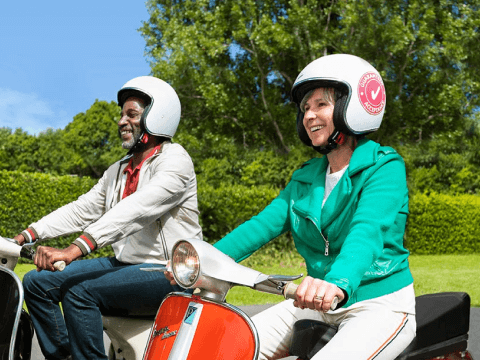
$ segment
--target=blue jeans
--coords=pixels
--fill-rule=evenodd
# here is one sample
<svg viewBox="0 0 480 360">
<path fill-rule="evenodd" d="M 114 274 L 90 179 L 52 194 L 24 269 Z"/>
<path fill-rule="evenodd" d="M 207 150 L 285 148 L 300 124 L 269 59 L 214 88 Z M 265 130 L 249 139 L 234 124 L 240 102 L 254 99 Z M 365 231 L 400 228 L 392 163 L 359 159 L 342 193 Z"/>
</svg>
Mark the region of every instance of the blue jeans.
<svg viewBox="0 0 480 360">
<path fill-rule="evenodd" d="M 153 264 L 124 264 L 112 257 L 75 261 L 68 265 L 63 272 L 31 271 L 24 276 L 25 300 L 35 328 L 40 347 L 46 359 L 63 359 L 71 354 L 74 359 L 106 359 L 103 336 L 102 314 L 110 314 L 125 315 L 130 313 L 154 315 L 165 295 L 173 291 L 181 291 L 180 287 L 171 285 L 162 272 L 151 272 L 141 271 L 140 268 L 158 266 Z M 61 301 L 63 309 L 63 316 L 59 305 Z"/>
</svg>

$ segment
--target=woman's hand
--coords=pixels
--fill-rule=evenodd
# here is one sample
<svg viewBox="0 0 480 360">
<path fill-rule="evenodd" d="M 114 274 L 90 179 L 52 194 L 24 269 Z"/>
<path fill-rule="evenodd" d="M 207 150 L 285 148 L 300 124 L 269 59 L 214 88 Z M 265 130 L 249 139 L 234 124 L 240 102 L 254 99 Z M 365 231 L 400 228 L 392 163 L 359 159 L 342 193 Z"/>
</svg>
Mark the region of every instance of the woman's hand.
<svg viewBox="0 0 480 360">
<path fill-rule="evenodd" d="M 34 263 L 37 267 L 37 271 L 46 270 L 52 271 L 56 271 L 53 265 L 56 262 L 60 261 L 64 261 L 66 265 L 70 264 L 74 260 L 82 256 L 82 252 L 78 246 L 72 244 L 68 248 L 64 249 L 58 249 L 50 247 L 44 246 L 39 246 L 36 250 L 35 258 Z"/>
<path fill-rule="evenodd" d="M 338 297 L 338 302 L 341 302 L 344 298 L 344 294 L 342 290 L 335 285 L 322 280 L 307 276 L 299 286 L 296 292 L 296 299 L 294 302 L 294 306 L 304 309 L 305 308 L 326 312 L 330 310 L 334 297 Z"/>
</svg>

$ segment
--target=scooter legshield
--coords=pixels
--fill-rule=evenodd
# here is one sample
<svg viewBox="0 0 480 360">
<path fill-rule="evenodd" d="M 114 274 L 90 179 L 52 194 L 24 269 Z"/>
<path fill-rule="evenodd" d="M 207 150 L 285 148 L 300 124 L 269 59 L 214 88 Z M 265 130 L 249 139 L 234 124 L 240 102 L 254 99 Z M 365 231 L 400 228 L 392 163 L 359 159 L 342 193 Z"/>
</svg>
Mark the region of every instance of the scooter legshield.
<svg viewBox="0 0 480 360">
<path fill-rule="evenodd" d="M 181 293 L 172 293 L 164 299 L 157 314 L 149 339 L 145 354 L 144 360 L 197 360 L 201 359 L 216 360 L 254 360 L 258 358 L 258 337 L 256 329 L 248 317 L 239 309 L 229 304 L 213 302 L 197 296 Z"/>
<path fill-rule="evenodd" d="M 15 348 L 15 340 L 17 336 L 22 310 L 23 298 L 23 288 L 20 280 L 16 274 L 9 269 L 0 266 L 0 352 L 0 360 L 9 360 L 14 358 Z"/>
</svg>

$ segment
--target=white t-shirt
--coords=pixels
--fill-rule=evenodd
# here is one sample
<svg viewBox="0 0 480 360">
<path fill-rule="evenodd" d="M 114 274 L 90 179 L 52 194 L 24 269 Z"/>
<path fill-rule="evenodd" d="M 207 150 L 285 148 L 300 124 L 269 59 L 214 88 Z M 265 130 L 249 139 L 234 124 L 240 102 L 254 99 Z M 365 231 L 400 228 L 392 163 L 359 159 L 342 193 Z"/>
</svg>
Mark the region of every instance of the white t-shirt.
<svg viewBox="0 0 480 360">
<path fill-rule="evenodd" d="M 343 175 L 347 169 L 349 165 L 346 165 L 345 167 L 338 171 L 334 173 L 330 173 L 331 170 L 330 165 L 328 165 L 326 175 L 325 188 L 324 197 L 322 205 L 322 208 L 325 203 L 328 197 Z"/>
</svg>

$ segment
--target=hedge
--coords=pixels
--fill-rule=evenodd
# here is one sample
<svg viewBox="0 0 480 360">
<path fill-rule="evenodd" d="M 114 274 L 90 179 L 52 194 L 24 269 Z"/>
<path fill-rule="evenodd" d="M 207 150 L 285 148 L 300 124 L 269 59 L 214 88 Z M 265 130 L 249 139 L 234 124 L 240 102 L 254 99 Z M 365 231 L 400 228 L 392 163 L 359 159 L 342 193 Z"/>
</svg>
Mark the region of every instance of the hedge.
<svg viewBox="0 0 480 360">
<path fill-rule="evenodd" d="M 417 194 L 410 197 L 410 215 L 408 220 L 405 241 L 407 247 L 413 254 L 467 254 L 480 252 L 480 196 L 472 195 L 451 195 L 431 193 L 432 194 Z"/>
<path fill-rule="evenodd" d="M 480 226 L 480 197 L 473 195 L 449 195 L 432 193 L 430 194 L 416 194 L 410 197 L 410 212 L 405 239 L 407 248 L 414 254 L 455 254 L 480 252 Z M 13 237 L 30 224 L 59 207 L 74 200 L 93 186 L 97 180 L 72 176 L 52 176 L 47 174 L 0 171 L 0 236 Z M 250 187 L 242 185 L 223 185 L 214 187 L 200 181 L 198 189 L 199 206 L 201 213 L 201 223 L 206 241 L 213 243 L 242 223 L 259 212 L 279 193 L 279 189 L 267 186 Z M 291 251 L 294 245 L 290 235 L 285 235 L 266 247 L 273 251 Z M 78 234 L 72 234 L 71 236 L 46 242 L 47 245 L 63 248 L 70 244 Z M 110 248 L 98 250 L 89 256 L 103 256 L 112 253 Z"/>
<path fill-rule="evenodd" d="M 203 184 L 199 184 L 198 193 L 199 208 L 201 213 L 201 222 L 204 238 L 211 243 L 215 242 L 242 223 L 259 212 L 278 195 L 280 190 L 266 186 L 261 186 L 251 187 L 240 185 L 222 185 L 219 187 L 215 187 Z"/>
<path fill-rule="evenodd" d="M 89 189 L 98 181 L 87 177 L 67 176 L 54 176 L 42 173 L 25 173 L 17 171 L 11 171 L 1 170 L 0 175 L 0 235 L 6 237 L 12 237 L 16 235 L 32 223 L 61 206 L 75 200 Z M 78 234 L 41 242 L 45 245 L 63 248 L 71 244 Z M 97 256 L 113 253 L 109 247 L 98 252 Z"/>
</svg>

